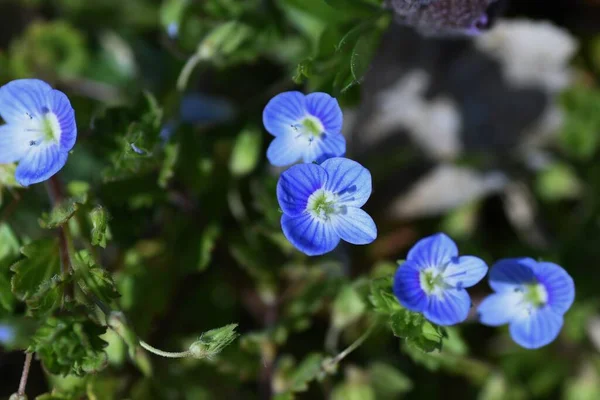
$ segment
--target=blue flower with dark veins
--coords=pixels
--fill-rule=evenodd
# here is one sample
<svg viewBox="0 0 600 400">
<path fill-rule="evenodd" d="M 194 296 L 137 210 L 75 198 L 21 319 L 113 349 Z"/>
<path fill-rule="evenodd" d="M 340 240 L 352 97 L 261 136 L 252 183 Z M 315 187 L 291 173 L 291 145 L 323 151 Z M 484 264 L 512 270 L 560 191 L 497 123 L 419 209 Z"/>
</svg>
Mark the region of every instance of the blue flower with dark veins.
<svg viewBox="0 0 600 400">
<path fill-rule="evenodd" d="M 563 316 L 571 306 L 574 300 L 575 290 L 573 279 L 565 270 L 556 264 L 549 262 L 538 262 L 530 258 L 501 259 L 491 269 L 488 282 L 495 293 L 489 296 L 479 305 L 478 310 L 481 323 L 491 326 L 498 326 L 509 324 L 509 331 L 513 340 L 522 347 L 529 349 L 534 349 L 547 345 L 557 338 L 563 324 Z"/>
<path fill-rule="evenodd" d="M 333 250 L 341 240 L 358 245 L 369 244 L 377 238 L 377 228 L 371 217 L 361 209 L 370 196 L 372 189 L 371 173 L 358 163 L 349 159 L 336 157 L 324 161 L 321 165 L 313 164 L 299 164 L 291 167 L 282 174 L 277 185 L 277 199 L 283 212 L 281 223 L 284 235 L 297 249 L 310 256 L 322 255 Z"/>
<path fill-rule="evenodd" d="M 465 289 L 476 284 L 486 275 L 488 268 L 485 262 L 474 256 L 459 256 L 457 246 L 449 236 L 439 233 L 419 240 L 409 251 L 406 261 L 400 265 L 395 274 L 393 285 L 393 292 L 401 304 L 409 310 L 421 313 L 430 321 L 436 324 L 444 326 L 454 325 L 464 321 L 467 317 L 471 304 L 470 296 Z"/>
<path fill-rule="evenodd" d="M 15 178 L 20 185 L 25 186 L 45 181 L 57 173 L 66 163 L 69 152 L 74 146 L 77 135 L 77 129 L 73 109 L 66 95 L 40 80 L 34 79 L 22 79 L 9 82 L 0 88 L 0 115 L 6 123 L 0 127 L 0 164 L 19 163 L 16 169 Z"/>
<path fill-rule="evenodd" d="M 273 166 L 285 166 L 293 164 L 301 160 L 306 163 L 321 162 L 329 158 L 343 156 L 346 151 L 346 141 L 341 132 L 343 121 L 343 115 L 340 107 L 336 99 L 325 93 L 313 93 L 306 96 L 299 92 L 293 91 L 279 94 L 269 101 L 263 112 L 263 123 L 267 131 L 275 137 L 267 151 L 267 157 Z"/>
</svg>

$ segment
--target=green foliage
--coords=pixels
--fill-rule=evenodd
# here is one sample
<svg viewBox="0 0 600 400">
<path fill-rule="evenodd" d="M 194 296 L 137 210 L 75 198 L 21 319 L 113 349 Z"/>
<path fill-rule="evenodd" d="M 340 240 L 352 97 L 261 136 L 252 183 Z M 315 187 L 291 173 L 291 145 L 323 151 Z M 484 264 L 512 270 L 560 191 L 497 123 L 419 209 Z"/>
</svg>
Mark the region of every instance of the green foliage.
<svg viewBox="0 0 600 400">
<path fill-rule="evenodd" d="M 425 352 L 431 352 L 437 350 L 441 350 L 443 342 L 446 337 L 446 333 L 444 329 L 426 320 L 422 314 L 413 312 L 405 309 L 400 305 L 392 292 L 392 282 L 391 278 L 380 278 L 371 282 L 371 289 L 369 298 L 375 312 L 382 315 L 386 316 L 390 327 L 395 336 L 406 340 L 406 345 Z"/>
<path fill-rule="evenodd" d="M 81 204 L 87 203 L 87 196 L 83 195 L 78 197 L 68 198 L 61 202 L 60 204 L 56 205 L 50 213 L 43 213 L 39 221 L 41 227 L 47 229 L 54 229 L 68 222 L 68 221 L 77 211 Z"/>
<path fill-rule="evenodd" d="M 63 21 L 49 22 L 42 22 L 38 21 L 31 24 L 21 38 L 13 42 L 10 48 L 10 66 L 14 76 L 23 77 L 37 76 L 45 71 L 50 72 L 61 78 L 72 78 L 81 75 L 88 61 L 88 57 L 85 40 L 83 34 L 68 23 Z"/>
<path fill-rule="evenodd" d="M 83 376 L 87 374 L 99 372 L 106 366 L 107 358 L 104 349 L 107 343 L 99 337 L 105 332 L 106 328 L 99 326 L 84 315 L 73 314 L 46 318 L 31 340 L 32 344 L 28 347 L 28 352 L 35 352 L 41 360 L 45 368 L 53 374 Z"/>
<path fill-rule="evenodd" d="M 600 234 L 599 104 L 600 38 L 586 32 L 573 66 L 576 81 L 559 99 L 565 121 L 557 137 L 550 136 L 532 153 L 528 145 L 507 152 L 461 149 L 459 160 L 443 159 L 442 164 L 468 163 L 472 168 L 498 169 L 527 188 L 529 214 L 500 197 L 478 199 L 437 216 L 397 220 L 387 207 L 419 186 L 420 170 L 441 162 L 423 156 L 405 143 L 385 142 L 391 155 L 411 151 L 411 161 L 393 163 L 400 180 L 387 180 L 373 169 L 374 201 L 367 204 L 378 225 L 379 239 L 368 247 L 341 244 L 335 252 L 319 258 L 305 257 L 294 249 L 281 231 L 281 211 L 275 195 L 279 169 L 268 166 L 264 154 L 272 138 L 262 127 L 261 112 L 271 96 L 287 90 L 324 91 L 337 97 L 345 112 L 344 130 L 377 142 L 371 129 L 353 129 L 348 106 L 358 105 L 355 115 L 368 128 L 378 110 L 369 88 L 359 86 L 373 70 L 388 82 L 388 71 L 371 65 L 383 34 L 388 35 L 393 17 L 380 0 L 102 0 L 27 0 L 2 3 L 5 28 L 0 64 L 2 83 L 21 77 L 41 78 L 68 95 L 77 117 L 78 140 L 57 180 L 65 199 L 50 210 L 44 184 L 22 189 L 15 181 L 16 164 L 0 164 L 0 347 L 16 354 L 29 350 L 43 363 L 43 380 L 35 365 L 26 389 L 44 399 L 214 399 L 274 397 L 278 400 L 327 397 L 336 400 L 461 397 L 480 400 L 600 399 L 596 272 Z M 442 328 L 403 308 L 391 291 L 396 262 L 418 238 L 436 231 L 446 232 L 458 242 L 461 254 L 475 254 L 491 260 L 509 256 L 530 256 L 559 262 L 576 278 L 577 298 L 555 343 L 536 351 L 521 350 L 510 340 L 507 328 L 485 328 L 471 319 L 457 327 Z M 485 127 L 497 117 L 461 106 L 474 89 L 465 86 L 465 97 L 454 98 L 450 80 L 467 76 L 471 46 L 462 40 L 418 40 L 419 46 L 397 62 L 419 59 L 434 83 L 424 94 L 428 103 L 437 96 L 455 100 L 467 132 L 474 116 Z M 0 387 L 16 390 L 20 368 L 9 362 L 0 364 Z M 160 358 L 140 345 L 141 338 L 162 349 L 179 350 L 186 358 Z M 223 119 L 214 112 L 212 98 L 222 99 L 235 111 Z M 469 290 L 475 307 L 489 291 L 484 282 Z M 539 68 L 557 73 L 551 57 L 539 60 Z M 186 101 L 195 96 L 208 99 L 195 109 Z M 455 66 L 449 76 L 439 76 L 448 62 Z M 369 150 L 349 147 L 350 156 Z M 586 12 L 565 11 L 575 19 Z M 443 192 L 451 200 L 463 193 Z M 518 137 L 521 132 L 506 132 L 507 137 Z M 385 64 L 395 61 L 380 53 Z M 362 93 L 370 101 L 359 104 Z M 457 51 L 461 62 L 452 64 Z"/>
<path fill-rule="evenodd" d="M 120 296 L 110 273 L 101 267 L 96 265 L 88 251 L 81 251 L 72 259 L 74 270 L 74 275 L 81 289 L 88 295 L 92 295 L 97 299 L 109 305 L 112 300 L 116 299 Z"/>
<path fill-rule="evenodd" d="M 42 239 L 30 243 L 24 246 L 20 252 L 26 257 L 12 266 L 11 269 L 14 273 L 11 283 L 13 293 L 21 300 L 27 300 L 40 296 L 42 291 L 50 289 L 54 285 L 48 284 L 52 278 L 60 275 L 60 260 L 58 239 Z"/>
<path fill-rule="evenodd" d="M 99 246 L 106 249 L 107 242 L 110 238 L 110 233 L 108 223 L 110 216 L 105 208 L 101 206 L 96 206 L 89 214 L 90 219 L 92 224 L 91 239 L 91 244 L 95 246 Z"/>
</svg>

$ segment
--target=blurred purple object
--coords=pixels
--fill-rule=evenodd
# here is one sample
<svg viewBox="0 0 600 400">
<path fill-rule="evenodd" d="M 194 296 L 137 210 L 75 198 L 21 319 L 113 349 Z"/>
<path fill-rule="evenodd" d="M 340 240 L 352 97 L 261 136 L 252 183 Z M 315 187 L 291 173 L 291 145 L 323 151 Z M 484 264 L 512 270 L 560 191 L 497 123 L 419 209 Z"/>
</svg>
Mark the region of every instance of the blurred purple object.
<svg viewBox="0 0 600 400">
<path fill-rule="evenodd" d="M 490 9 L 498 0 L 387 0 L 386 5 L 395 12 L 399 23 L 413 27 L 421 33 L 430 36 L 454 36 L 458 35 L 475 36 L 488 29 L 492 21 Z"/>
<path fill-rule="evenodd" d="M 199 93 L 189 93 L 184 96 L 181 102 L 180 109 L 180 117 L 182 122 L 192 124 L 210 124 L 223 122 L 232 118 L 235 112 L 233 105 L 228 100 Z"/>
</svg>

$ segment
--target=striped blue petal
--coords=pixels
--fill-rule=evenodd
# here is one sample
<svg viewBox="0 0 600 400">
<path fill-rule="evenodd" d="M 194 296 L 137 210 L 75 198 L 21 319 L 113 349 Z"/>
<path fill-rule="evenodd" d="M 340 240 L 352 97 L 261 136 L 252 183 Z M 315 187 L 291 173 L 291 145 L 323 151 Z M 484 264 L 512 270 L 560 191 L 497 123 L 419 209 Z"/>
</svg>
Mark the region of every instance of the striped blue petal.
<svg viewBox="0 0 600 400">
<path fill-rule="evenodd" d="M 533 267 L 533 271 L 537 279 L 546 289 L 548 296 L 548 304 L 556 314 L 562 314 L 566 313 L 573 303 L 575 295 L 575 289 L 574 282 L 570 275 L 561 267 L 556 264 L 548 262 L 539 262 Z"/>
<path fill-rule="evenodd" d="M 535 283 L 536 279 L 531 266 L 535 264 L 535 261 L 529 258 L 507 258 L 496 262 L 492 267 L 489 274 L 489 283 L 492 289 L 497 292 L 505 292 L 518 290 L 525 284 Z"/>
<path fill-rule="evenodd" d="M 317 218 L 315 218 L 308 213 L 305 213 L 298 216 L 289 216 L 284 214 L 281 219 L 282 230 L 287 239 L 298 249 L 307 255 L 312 256 L 322 255 L 331 251 L 339 244 L 340 238 L 334 231 L 331 225 Z"/>
<path fill-rule="evenodd" d="M 25 186 L 45 181 L 57 173 L 65 164 L 68 157 L 68 153 L 61 150 L 58 143 L 46 144 L 44 143 L 37 146 L 32 146 L 26 154 L 20 161 L 15 174 L 15 178 L 20 185 Z"/>
<path fill-rule="evenodd" d="M 310 164 L 299 164 L 292 167 L 282 173 L 277 185 L 277 198 L 280 206 L 283 212 L 291 216 L 298 216 L 306 210 L 308 198 L 317 190 L 323 187 L 328 179 L 326 171 L 320 165 Z"/>
<path fill-rule="evenodd" d="M 0 126 L 0 164 L 4 164 L 16 162 L 23 158 L 29 149 L 31 141 L 37 138 L 37 133 L 29 132 L 20 125 L 16 124 L 8 124 Z"/>
<path fill-rule="evenodd" d="M 372 181 L 370 172 L 357 162 L 345 158 L 337 157 L 324 161 L 321 165 L 327 172 L 329 178 L 325 188 L 333 192 L 338 196 L 339 204 L 349 207 L 360 207 L 364 205 L 370 196 L 372 191 Z"/>
<path fill-rule="evenodd" d="M 487 264 L 479 258 L 474 256 L 460 256 L 462 257 L 452 258 L 444 271 L 443 276 L 445 283 L 454 287 L 461 288 L 471 287 L 484 278 L 488 270 Z"/>
<path fill-rule="evenodd" d="M 0 88 L 0 115 L 7 124 L 26 124 L 34 118 L 42 116 L 49 107 L 47 95 L 53 90 L 48 84 L 40 80 L 34 79 L 21 79 L 11 81 Z"/>
<path fill-rule="evenodd" d="M 57 118 L 60 129 L 60 144 L 61 150 L 67 152 L 71 150 L 75 144 L 77 136 L 77 130 L 74 111 L 68 98 L 63 92 L 56 90 L 52 90 L 48 93 L 47 102 L 49 111 L 53 113 Z"/>
<path fill-rule="evenodd" d="M 305 95 L 296 91 L 291 92 L 285 92 L 277 95 L 270 100 L 263 111 L 263 123 L 267 131 L 274 136 L 278 136 L 285 133 L 294 132 L 293 125 L 297 124 L 306 114 Z"/>
<path fill-rule="evenodd" d="M 443 326 L 455 325 L 466 320 L 471 304 L 470 298 L 466 290 L 449 288 L 438 293 L 429 296 L 429 303 L 423 312 L 424 316 L 430 321 L 436 324 Z"/>
<path fill-rule="evenodd" d="M 289 132 L 285 132 L 278 136 L 272 141 L 267 150 L 267 158 L 272 165 L 279 167 L 294 164 L 304 157 L 306 150 L 306 145 L 296 138 L 296 134 Z"/>
<path fill-rule="evenodd" d="M 377 236 L 377 229 L 373 220 L 366 212 L 361 209 L 353 207 L 346 207 L 343 212 L 331 216 L 331 223 L 336 234 L 340 236 L 342 240 L 357 245 L 364 245 L 373 242 Z"/>
<path fill-rule="evenodd" d="M 316 140 L 317 149 L 313 150 L 314 154 L 311 154 L 308 159 L 312 159 L 318 163 L 321 163 L 328 159 L 336 157 L 341 157 L 345 155 L 346 151 L 346 139 L 342 134 L 336 133 L 326 133 L 318 140 Z M 305 156 L 304 161 L 310 163 Z"/>
<path fill-rule="evenodd" d="M 513 319 L 510 325 L 509 330 L 511 336 L 514 341 L 521 346 L 528 349 L 536 349 L 544 346 L 550 343 L 556 339 L 563 325 L 563 319 L 562 315 L 555 313 L 551 307 L 547 306 L 542 308 L 532 310 L 531 312 L 523 311 L 520 313 L 518 318 Z"/>
<path fill-rule="evenodd" d="M 479 316 L 480 322 L 485 325 L 492 326 L 499 326 L 510 323 L 519 313 L 524 305 L 523 292 L 509 292 L 495 293 L 490 295 L 484 299 L 477 309 Z"/>
<path fill-rule="evenodd" d="M 433 267 L 440 268 L 451 261 L 453 258 L 458 256 L 458 250 L 455 243 L 446 235 L 442 233 L 439 233 L 419 240 L 408 253 L 407 258 L 408 261 L 412 261 L 424 268 L 429 267 Z"/>
<path fill-rule="evenodd" d="M 426 293 L 421 286 L 420 275 L 420 267 L 411 261 L 406 261 L 399 266 L 395 274 L 393 284 L 393 291 L 400 304 L 409 310 L 417 312 L 423 312 L 427 306 L 429 301 Z"/>
<path fill-rule="evenodd" d="M 340 133 L 342 129 L 343 119 L 342 111 L 337 100 L 326 93 L 317 92 L 319 93 L 312 93 L 306 96 L 306 109 L 309 114 L 319 119 L 324 127 L 325 133 L 332 134 L 336 134 Z"/>
</svg>

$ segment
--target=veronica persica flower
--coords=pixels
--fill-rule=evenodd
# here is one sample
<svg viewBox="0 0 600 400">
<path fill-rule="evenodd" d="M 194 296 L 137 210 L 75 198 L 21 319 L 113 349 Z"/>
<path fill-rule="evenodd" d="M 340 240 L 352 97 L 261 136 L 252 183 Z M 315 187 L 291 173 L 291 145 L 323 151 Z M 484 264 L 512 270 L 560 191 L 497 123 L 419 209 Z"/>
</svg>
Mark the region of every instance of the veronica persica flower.
<svg viewBox="0 0 600 400">
<path fill-rule="evenodd" d="M 13 80 L 0 88 L 0 115 L 6 123 L 0 127 L 0 164 L 19 162 L 15 174 L 16 181 L 23 186 L 37 183 L 47 180 L 55 174 L 65 165 L 69 152 L 75 144 L 77 132 L 73 109 L 66 95 L 40 80 L 34 79 Z"/>
<path fill-rule="evenodd" d="M 456 244 L 446 234 L 439 233 L 419 240 L 409 251 L 406 261 L 400 265 L 394 277 L 393 290 L 400 303 L 406 308 L 412 311 L 421 313 L 430 321 L 436 324 L 446 326 L 456 324 L 466 320 L 471 304 L 471 300 L 465 288 L 475 285 L 484 277 L 488 269 L 485 262 L 475 256 L 459 256 Z"/>
<path fill-rule="evenodd" d="M 489 283 L 495 293 L 486 298 L 478 308 L 481 322 L 486 325 L 495 326 L 509 324 L 509 332 L 514 341 L 524 348 L 533 349 L 547 345 L 557 337 L 563 324 L 563 316 L 571 306 L 574 300 L 575 289 L 573 280 L 565 270 L 556 264 L 548 262 L 538 262 L 530 258 L 502 259 L 492 267 L 489 276 Z"/>
<path fill-rule="evenodd" d="M 372 190 L 371 173 L 357 162 L 344 158 L 331 158 L 320 164 L 298 164 L 288 169 L 281 175 L 277 187 L 277 197 L 283 213 L 281 220 L 283 232 L 289 241 L 298 249 L 308 255 L 322 255 L 334 249 L 341 240 L 354 244 L 361 245 L 371 243 L 377 237 L 377 229 L 371 217 L 360 208 L 367 202 Z"/>
<path fill-rule="evenodd" d="M 314 93 L 306 95 L 296 91 L 280 93 L 269 101 L 263 112 L 263 122 L 266 129 L 271 135 L 275 136 L 267 151 L 267 157 L 272 165 L 279 166 L 284 166 L 293 164 L 301 160 L 306 163 L 321 162 L 328 158 L 343 156 L 346 150 L 346 142 L 344 137 L 341 133 L 343 118 L 342 112 L 336 99 L 325 93 Z"/>
</svg>

